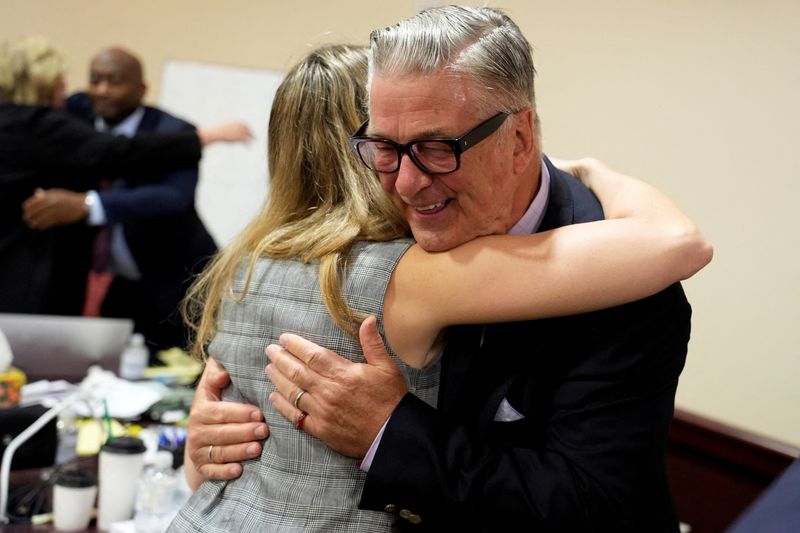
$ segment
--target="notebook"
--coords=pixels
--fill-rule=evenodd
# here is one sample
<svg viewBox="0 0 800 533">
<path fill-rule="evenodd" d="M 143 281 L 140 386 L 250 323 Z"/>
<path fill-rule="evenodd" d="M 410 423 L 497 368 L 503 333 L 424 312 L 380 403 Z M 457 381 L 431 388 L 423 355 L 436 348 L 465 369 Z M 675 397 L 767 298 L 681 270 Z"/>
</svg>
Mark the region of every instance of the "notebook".
<svg viewBox="0 0 800 533">
<path fill-rule="evenodd" d="M 85 376 L 90 365 L 97 365 L 117 373 L 121 354 L 133 329 L 133 320 L 127 319 L 0 313 L 0 330 L 5 334 L 13 355 L 13 365 L 26 373 L 29 382 L 45 379 L 53 380 L 62 379 L 78 384 Z"/>
</svg>

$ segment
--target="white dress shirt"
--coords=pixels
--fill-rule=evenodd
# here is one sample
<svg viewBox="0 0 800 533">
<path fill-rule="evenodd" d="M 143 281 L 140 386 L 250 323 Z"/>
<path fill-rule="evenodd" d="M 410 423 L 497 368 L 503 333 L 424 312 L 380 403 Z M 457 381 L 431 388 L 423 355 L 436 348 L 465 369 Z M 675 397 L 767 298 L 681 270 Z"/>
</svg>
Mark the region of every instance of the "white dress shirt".
<svg viewBox="0 0 800 533">
<path fill-rule="evenodd" d="M 115 224 L 111 227 L 110 260 L 109 267 L 111 272 L 131 280 L 141 280 L 141 274 L 125 239 L 122 224 Z M 95 119 L 95 130 L 131 138 L 136 134 L 144 114 L 144 108 L 140 107 L 114 127 L 110 127 L 100 116 Z M 98 192 L 94 190 L 89 190 L 86 195 L 93 197 L 87 202 L 90 206 L 87 224 L 96 226 L 105 225 L 107 221 L 106 213 Z"/>
</svg>

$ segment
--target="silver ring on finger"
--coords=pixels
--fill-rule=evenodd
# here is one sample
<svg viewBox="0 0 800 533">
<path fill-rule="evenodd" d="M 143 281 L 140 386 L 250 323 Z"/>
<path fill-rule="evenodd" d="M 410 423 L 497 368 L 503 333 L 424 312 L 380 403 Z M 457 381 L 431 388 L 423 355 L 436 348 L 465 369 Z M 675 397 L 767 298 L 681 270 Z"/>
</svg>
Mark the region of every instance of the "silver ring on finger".
<svg viewBox="0 0 800 533">
<path fill-rule="evenodd" d="M 207 456 L 209 462 L 213 462 L 212 453 L 212 452 L 214 445 L 212 444 L 213 445 L 209 445 Z"/>
<path fill-rule="evenodd" d="M 296 409 L 301 410 L 299 407 L 299 403 L 300 399 L 306 392 L 305 390 L 301 390 L 295 398 L 293 402 L 293 405 Z"/>
</svg>

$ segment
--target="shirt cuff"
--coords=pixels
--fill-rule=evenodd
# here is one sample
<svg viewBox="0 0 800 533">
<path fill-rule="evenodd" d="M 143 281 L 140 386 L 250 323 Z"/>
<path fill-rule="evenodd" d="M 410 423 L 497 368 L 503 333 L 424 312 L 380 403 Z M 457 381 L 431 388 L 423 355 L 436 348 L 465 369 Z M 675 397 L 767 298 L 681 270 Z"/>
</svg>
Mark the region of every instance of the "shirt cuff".
<svg viewBox="0 0 800 533">
<path fill-rule="evenodd" d="M 363 472 L 368 472 L 375 455 L 379 446 L 381 438 L 388 423 L 389 419 L 387 419 L 376 436 L 362 461 L 359 467 Z"/>
<path fill-rule="evenodd" d="M 97 191 L 91 190 L 86 193 L 85 203 L 90 211 L 86 220 L 87 224 L 93 226 L 97 226 L 106 224 L 107 220 L 106 214 Z"/>
</svg>

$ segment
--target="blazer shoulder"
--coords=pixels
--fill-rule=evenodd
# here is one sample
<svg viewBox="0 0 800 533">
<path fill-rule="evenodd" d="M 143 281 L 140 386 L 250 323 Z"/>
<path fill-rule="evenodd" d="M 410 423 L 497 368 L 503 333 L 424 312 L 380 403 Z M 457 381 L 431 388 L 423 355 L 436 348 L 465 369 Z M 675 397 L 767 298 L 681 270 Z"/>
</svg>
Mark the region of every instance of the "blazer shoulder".
<svg viewBox="0 0 800 533">
<path fill-rule="evenodd" d="M 146 131 L 173 132 L 192 129 L 196 129 L 194 125 L 187 121 L 171 114 L 159 108 L 150 106 L 145 106 L 145 112 L 141 123 L 138 129 Z"/>
<path fill-rule="evenodd" d="M 542 231 L 573 224 L 605 219 L 602 207 L 593 193 L 575 177 L 558 169 L 545 157 L 544 162 L 549 172 L 550 182 L 548 203 L 540 229 Z"/>
</svg>

